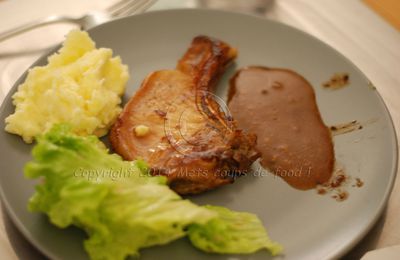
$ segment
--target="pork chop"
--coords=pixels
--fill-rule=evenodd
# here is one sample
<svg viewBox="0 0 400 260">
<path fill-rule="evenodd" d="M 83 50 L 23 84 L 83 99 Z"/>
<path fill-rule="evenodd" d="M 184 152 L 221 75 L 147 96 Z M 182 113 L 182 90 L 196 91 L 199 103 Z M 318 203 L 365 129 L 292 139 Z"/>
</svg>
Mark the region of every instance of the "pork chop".
<svg viewBox="0 0 400 260">
<path fill-rule="evenodd" d="M 211 91 L 217 83 L 221 75 L 237 55 L 236 50 L 225 43 L 205 36 L 199 36 L 194 38 L 190 47 L 179 62 L 176 70 L 162 70 L 151 73 L 144 81 L 139 89 L 126 105 L 112 129 L 110 135 L 111 144 L 115 151 L 127 160 L 142 158 L 150 165 L 152 175 L 163 175 L 167 177 L 170 187 L 180 194 L 195 194 L 233 182 L 236 177 L 244 173 L 260 155 L 255 149 L 256 135 L 248 134 L 237 128 L 236 123 L 222 108 Z M 149 129 L 148 133 L 139 136 L 135 129 L 140 126 Z"/>
</svg>

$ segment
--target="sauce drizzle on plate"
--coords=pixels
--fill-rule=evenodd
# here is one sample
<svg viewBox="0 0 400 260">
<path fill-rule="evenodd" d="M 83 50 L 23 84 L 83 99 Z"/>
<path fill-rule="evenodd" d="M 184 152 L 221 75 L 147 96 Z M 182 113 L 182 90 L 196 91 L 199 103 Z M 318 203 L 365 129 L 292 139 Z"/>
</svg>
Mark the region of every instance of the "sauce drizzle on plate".
<svg viewBox="0 0 400 260">
<path fill-rule="evenodd" d="M 314 188 L 319 184 L 326 183 L 332 175 L 334 164 L 334 152 L 331 134 L 329 129 L 323 122 L 318 109 L 313 88 L 302 76 L 290 70 L 253 66 L 239 70 L 231 80 L 228 101 L 229 110 L 238 123 L 239 127 L 257 135 L 257 147 L 262 154 L 261 165 L 267 168 L 277 175 L 281 177 L 289 184 L 295 188 L 303 190 Z"/>
</svg>

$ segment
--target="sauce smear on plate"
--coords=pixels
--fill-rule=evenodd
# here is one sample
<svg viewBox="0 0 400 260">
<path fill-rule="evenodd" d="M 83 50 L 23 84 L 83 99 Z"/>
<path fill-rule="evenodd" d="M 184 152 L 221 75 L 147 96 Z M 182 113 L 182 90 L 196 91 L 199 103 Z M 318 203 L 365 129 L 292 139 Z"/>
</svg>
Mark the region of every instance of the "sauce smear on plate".
<svg viewBox="0 0 400 260">
<path fill-rule="evenodd" d="M 241 128 L 246 129 L 258 136 L 257 147 L 262 154 L 261 165 L 269 169 L 275 174 L 281 177 L 289 184 L 295 188 L 304 190 L 313 188 L 328 181 L 332 174 L 334 166 L 334 152 L 331 134 L 328 128 L 323 122 L 318 109 L 313 88 L 303 77 L 292 71 L 284 69 L 274 69 L 262 67 L 248 67 L 238 71 L 231 81 L 228 101 L 229 109 Z"/>
</svg>

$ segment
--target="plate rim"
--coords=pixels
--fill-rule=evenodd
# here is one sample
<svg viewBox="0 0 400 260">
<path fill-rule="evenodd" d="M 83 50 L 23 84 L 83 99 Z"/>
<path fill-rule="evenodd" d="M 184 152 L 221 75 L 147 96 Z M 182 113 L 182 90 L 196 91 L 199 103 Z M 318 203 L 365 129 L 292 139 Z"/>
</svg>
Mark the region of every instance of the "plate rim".
<svg viewBox="0 0 400 260">
<path fill-rule="evenodd" d="M 390 125 L 391 138 L 394 142 L 392 155 L 393 159 L 393 163 L 390 174 L 389 183 L 382 198 L 379 203 L 379 207 L 373 216 L 357 235 L 356 235 L 346 244 L 344 244 L 326 256 L 327 259 L 339 258 L 343 256 L 347 253 L 363 239 L 378 221 L 387 205 L 397 177 L 399 160 L 399 147 L 395 124 L 392 116 L 384 100 L 377 89 L 375 89 L 375 94 L 378 98 L 380 104 L 384 109 Z M 330 44 L 303 30 L 282 22 L 253 14 L 236 12 L 232 11 L 201 8 L 173 8 L 167 9 L 151 10 L 147 12 L 118 18 L 101 24 L 86 30 L 89 33 L 109 24 L 123 20 L 130 19 L 135 16 L 142 16 L 157 15 L 161 13 L 188 12 L 200 12 L 227 15 L 232 15 L 255 19 L 261 22 L 266 22 L 291 29 L 300 33 L 327 47 L 336 54 L 338 55 L 356 70 L 368 84 L 374 85 L 364 72 L 348 58 Z M 5 197 L 2 185 L 0 185 L 0 197 L 3 207 L 15 226 L 28 242 L 34 246 L 43 255 L 52 259 L 60 259 L 47 250 L 30 235 L 30 233 L 21 222 Z M 12 95 L 17 91 L 18 87 L 26 77 L 30 69 L 60 49 L 63 43 L 59 43 L 45 52 L 28 67 L 14 83 L 3 100 L 0 107 L 0 115 L 5 109 L 6 100 L 12 99 Z M 10 244 L 15 251 L 15 246 L 10 242 Z M 8 238 L 8 233 L 5 232 Z"/>
</svg>

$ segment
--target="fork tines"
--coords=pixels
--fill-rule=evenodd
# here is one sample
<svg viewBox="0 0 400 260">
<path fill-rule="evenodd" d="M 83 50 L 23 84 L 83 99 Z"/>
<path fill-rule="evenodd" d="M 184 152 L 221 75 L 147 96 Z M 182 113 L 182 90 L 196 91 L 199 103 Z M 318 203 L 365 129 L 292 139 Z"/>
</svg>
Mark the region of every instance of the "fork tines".
<svg viewBox="0 0 400 260">
<path fill-rule="evenodd" d="M 144 11 L 156 2 L 158 0 L 121 0 L 109 7 L 107 10 L 111 17 L 119 17 L 137 13 Z"/>
</svg>

